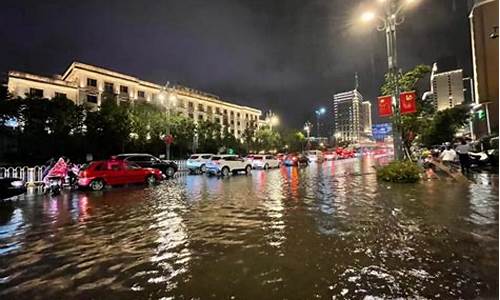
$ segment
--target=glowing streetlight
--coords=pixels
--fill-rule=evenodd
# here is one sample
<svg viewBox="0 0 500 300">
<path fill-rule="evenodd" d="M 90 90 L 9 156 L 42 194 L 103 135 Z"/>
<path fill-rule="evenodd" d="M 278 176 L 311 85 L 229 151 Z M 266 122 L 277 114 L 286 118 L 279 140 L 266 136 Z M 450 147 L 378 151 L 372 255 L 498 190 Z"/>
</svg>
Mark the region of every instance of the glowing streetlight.
<svg viewBox="0 0 500 300">
<path fill-rule="evenodd" d="M 375 17 L 375 14 L 373 12 L 369 11 L 365 12 L 361 15 L 361 20 L 364 22 L 368 22 L 372 21 Z"/>
<path fill-rule="evenodd" d="M 400 89 L 398 84 L 399 76 L 397 61 L 396 31 L 396 27 L 404 22 L 404 17 L 402 14 L 403 9 L 417 1 L 415 0 L 402 0 L 404 1 L 391 0 L 379 1 L 380 5 L 383 6 L 383 15 L 377 15 L 373 12 L 369 11 L 364 12 L 361 16 L 361 20 L 367 22 L 377 18 L 382 22 L 377 27 L 377 31 L 385 32 L 387 49 L 388 74 L 391 81 L 397 83 L 393 92 L 393 105 L 394 109 L 393 128 L 393 132 L 394 154 L 396 159 L 402 159 L 404 153 L 402 148 L 401 135 L 398 128 L 400 121 L 399 104 L 397 100 L 399 96 Z"/>
<path fill-rule="evenodd" d="M 320 125 L 319 120 L 320 116 L 326 113 L 326 109 L 323 107 L 322 107 L 315 111 L 317 124 L 317 138 L 321 137 L 320 136 Z"/>
</svg>

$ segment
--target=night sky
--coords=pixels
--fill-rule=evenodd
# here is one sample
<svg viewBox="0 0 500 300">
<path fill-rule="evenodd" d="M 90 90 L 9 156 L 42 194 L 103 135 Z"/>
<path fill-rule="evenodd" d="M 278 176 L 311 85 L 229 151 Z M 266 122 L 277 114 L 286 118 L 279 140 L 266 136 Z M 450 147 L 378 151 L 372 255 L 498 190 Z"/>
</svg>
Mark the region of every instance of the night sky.
<svg viewBox="0 0 500 300">
<path fill-rule="evenodd" d="M 355 71 L 360 75 L 360 92 L 374 104 L 386 67 L 385 37 L 372 26 L 360 23 L 357 17 L 365 5 L 377 5 L 377 0 L 364 1 L 344 0 L 239 0 L 87 1 L 3 1 L 0 11 L 0 71 L 17 70 L 46 75 L 59 74 L 74 60 L 107 68 L 158 83 L 169 81 L 216 94 L 233 102 L 276 112 L 286 126 L 302 127 L 305 120 L 314 120 L 313 110 L 321 105 L 330 109 L 333 93 L 353 89 Z M 465 75 L 471 75 L 470 43 L 466 0 L 417 0 L 415 6 L 406 11 L 406 21 L 398 29 L 399 66 L 406 69 L 418 63 L 432 64 L 438 57 L 455 56 L 459 66 L 465 67 Z"/>
</svg>

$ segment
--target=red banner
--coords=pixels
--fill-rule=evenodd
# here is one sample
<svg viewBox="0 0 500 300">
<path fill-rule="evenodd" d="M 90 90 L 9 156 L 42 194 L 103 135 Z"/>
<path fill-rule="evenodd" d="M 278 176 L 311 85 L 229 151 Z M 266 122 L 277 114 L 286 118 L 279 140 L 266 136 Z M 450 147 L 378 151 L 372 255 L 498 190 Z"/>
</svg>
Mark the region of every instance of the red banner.
<svg viewBox="0 0 500 300">
<path fill-rule="evenodd" d="M 408 114 L 417 112 L 416 99 L 416 95 L 415 91 L 411 91 L 407 92 L 404 92 L 400 94 L 400 113 L 403 114 Z"/>
<path fill-rule="evenodd" d="M 392 107 L 392 96 L 380 96 L 382 97 L 378 97 L 378 107 L 379 115 L 380 117 L 384 117 L 391 116 L 393 112 Z"/>
</svg>

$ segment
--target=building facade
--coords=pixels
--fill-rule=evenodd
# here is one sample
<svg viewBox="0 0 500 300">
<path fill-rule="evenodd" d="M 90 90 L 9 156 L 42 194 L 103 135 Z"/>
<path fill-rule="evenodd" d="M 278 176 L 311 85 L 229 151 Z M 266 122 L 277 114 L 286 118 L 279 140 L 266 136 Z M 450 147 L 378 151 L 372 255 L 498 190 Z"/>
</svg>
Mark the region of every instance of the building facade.
<svg viewBox="0 0 500 300">
<path fill-rule="evenodd" d="M 335 142 L 344 142 L 357 143 L 360 141 L 362 129 L 361 124 L 361 103 L 363 102 L 363 98 L 357 89 L 349 91 L 335 94 L 333 98 L 333 106 L 334 130 Z"/>
<path fill-rule="evenodd" d="M 463 73 L 462 69 L 453 70 L 439 73 L 438 74 L 436 64 L 434 64 L 430 79 L 431 81 L 431 90 L 433 101 L 437 111 L 440 111 L 445 109 L 452 108 L 463 103 L 464 101 L 464 92 Z"/>
<path fill-rule="evenodd" d="M 85 104 L 98 108 L 107 95 L 111 95 L 119 103 L 127 103 L 148 102 L 162 105 L 172 113 L 189 117 L 195 121 L 208 120 L 220 123 L 223 127 L 228 129 L 236 138 L 241 138 L 246 127 L 258 125 L 262 114 L 261 110 L 224 101 L 217 96 L 179 85 L 166 86 L 142 80 L 135 77 L 79 62 L 73 62 L 68 68 L 63 75 L 52 78 L 15 71 L 10 71 L 8 75 L 8 91 L 15 97 L 23 97 L 27 95 L 42 98 L 51 98 L 62 95 L 80 105 Z"/>
<path fill-rule="evenodd" d="M 372 127 L 371 102 L 367 101 L 363 101 L 362 103 L 361 101 L 360 116 L 360 129 L 364 137 L 371 137 L 372 135 Z"/>
<path fill-rule="evenodd" d="M 499 41 L 498 37 L 499 15 L 499 0 L 476 0 L 473 3 L 469 17 L 470 25 L 473 67 L 474 96 L 475 106 L 473 109 L 475 113 L 473 129 L 475 137 L 481 137 L 498 131 L 499 115 Z M 477 117 L 485 114 L 485 118 Z"/>
</svg>

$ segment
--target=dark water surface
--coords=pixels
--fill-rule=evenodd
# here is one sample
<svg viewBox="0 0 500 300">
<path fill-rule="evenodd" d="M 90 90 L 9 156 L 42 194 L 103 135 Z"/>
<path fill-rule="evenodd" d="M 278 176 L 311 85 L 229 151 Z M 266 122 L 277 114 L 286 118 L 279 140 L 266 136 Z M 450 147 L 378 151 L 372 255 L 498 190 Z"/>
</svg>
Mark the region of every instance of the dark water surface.
<svg viewBox="0 0 500 300">
<path fill-rule="evenodd" d="M 68 192 L 56 198 L 28 196 L 16 203 L 0 208 L 0 299 L 361 299 L 411 297 L 453 299 L 496 298 L 498 294 L 498 176 L 476 175 L 476 182 L 465 186 L 443 180 L 411 185 L 378 183 L 374 175 L 354 176 L 347 174 L 372 172 L 370 160 L 333 161 L 303 169 L 291 168 L 266 171 L 253 171 L 252 176 L 235 176 L 226 179 L 210 178 L 203 176 L 184 176 L 155 187 L 128 187 L 112 189 L 102 193 Z"/>
</svg>

